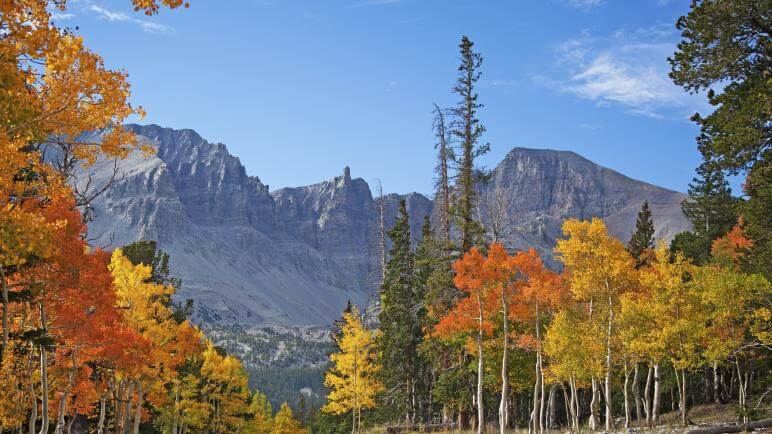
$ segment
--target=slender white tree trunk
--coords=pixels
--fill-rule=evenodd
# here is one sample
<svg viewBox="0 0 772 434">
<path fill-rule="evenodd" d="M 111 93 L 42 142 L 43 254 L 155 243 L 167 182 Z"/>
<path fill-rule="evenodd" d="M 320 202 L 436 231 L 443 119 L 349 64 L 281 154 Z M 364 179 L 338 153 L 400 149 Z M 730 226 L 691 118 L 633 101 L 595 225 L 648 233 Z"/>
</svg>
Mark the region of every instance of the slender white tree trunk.
<svg viewBox="0 0 772 434">
<path fill-rule="evenodd" d="M 655 426 L 659 423 L 660 400 L 660 378 L 659 365 L 654 363 L 653 370 L 653 377 L 654 384 L 652 402 L 651 425 Z"/>
<path fill-rule="evenodd" d="M 611 379 L 612 371 L 612 329 L 614 317 L 612 298 L 609 293 L 608 300 L 608 319 L 607 330 L 605 378 L 604 386 L 605 402 L 605 429 L 610 432 L 613 428 L 612 395 Z"/>
<path fill-rule="evenodd" d="M 589 427 L 592 432 L 598 428 L 599 414 L 599 392 L 598 381 L 594 376 L 591 380 L 592 396 L 590 407 L 590 414 L 588 422 Z"/>
<path fill-rule="evenodd" d="M 508 373 L 508 304 L 506 298 L 506 291 L 502 290 L 503 329 L 503 348 L 501 374 L 502 384 L 502 388 L 499 409 L 499 419 L 500 433 L 504 434 L 508 426 Z"/>
<path fill-rule="evenodd" d="M 628 392 L 629 376 L 630 371 L 627 368 L 627 362 L 624 365 L 624 400 L 625 422 L 625 430 L 629 429 L 631 417 L 631 411 Z"/>
</svg>

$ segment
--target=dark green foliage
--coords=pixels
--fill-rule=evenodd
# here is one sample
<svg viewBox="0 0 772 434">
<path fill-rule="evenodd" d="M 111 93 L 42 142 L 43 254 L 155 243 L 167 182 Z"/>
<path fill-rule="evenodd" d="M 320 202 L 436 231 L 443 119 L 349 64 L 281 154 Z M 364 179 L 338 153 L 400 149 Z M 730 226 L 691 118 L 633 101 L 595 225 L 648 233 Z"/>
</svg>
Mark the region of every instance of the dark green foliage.
<svg viewBox="0 0 772 434">
<path fill-rule="evenodd" d="M 476 197 L 475 184 L 487 180 L 488 174 L 475 166 L 475 160 L 489 152 L 490 144 L 479 145 L 479 141 L 486 129 L 478 118 L 478 110 L 484 106 L 478 102 L 478 95 L 475 87 L 481 75 L 480 68 L 484 58 L 472 48 L 474 44 L 464 35 L 459 46 L 461 62 L 458 68 L 458 78 L 452 92 L 461 98 L 455 107 L 450 110 L 452 118 L 450 133 L 457 143 L 458 151 L 453 153 L 453 160 L 456 166 L 456 190 L 452 212 L 456 218 L 461 237 L 461 251 L 465 252 L 473 247 L 484 243 L 484 228 L 475 218 Z"/>
<path fill-rule="evenodd" d="M 628 243 L 627 249 L 636 260 L 637 265 L 641 266 L 641 259 L 642 255 L 646 249 L 650 249 L 654 247 L 654 234 L 655 230 L 651 212 L 648 201 L 644 201 L 641 209 L 638 215 L 636 223 L 636 229 Z"/>
<path fill-rule="evenodd" d="M 155 240 L 142 240 L 127 245 L 122 248 L 123 254 L 135 265 L 144 265 L 151 266 L 151 276 L 150 280 L 154 283 L 172 286 L 178 290 L 182 282 L 178 279 L 170 277 L 169 262 L 169 255 L 158 248 Z"/>
<path fill-rule="evenodd" d="M 411 250 L 411 238 L 408 213 L 404 199 L 400 203 L 399 214 L 392 228 L 388 233 L 392 246 L 386 268 L 386 275 L 381 287 L 381 311 L 379 316 L 381 335 L 378 341 L 381 370 L 380 375 L 385 388 L 382 398 L 386 406 L 403 415 L 408 420 L 414 420 L 418 411 L 416 403 L 423 363 L 418 353 L 418 347 L 422 339 L 422 325 L 424 310 L 422 306 L 423 296 L 423 287 L 418 284 L 414 260 L 414 254 Z"/>
<path fill-rule="evenodd" d="M 694 237 L 683 236 L 674 246 L 697 263 L 702 265 L 709 258 L 711 245 L 714 240 L 726 234 L 737 222 L 737 199 L 733 198 L 728 183 L 725 179 L 723 174 L 716 164 L 706 159 L 696 170 L 698 175 L 689 186 L 689 198 L 682 203 L 683 214 L 692 222 Z"/>
<path fill-rule="evenodd" d="M 762 272 L 770 277 L 772 226 L 770 219 L 772 179 L 770 160 L 772 156 L 772 129 L 769 122 L 772 117 L 772 39 L 772 5 L 769 0 L 694 0 L 688 15 L 680 18 L 676 26 L 682 31 L 682 39 L 674 56 L 669 60 L 672 67 L 670 75 L 674 82 L 693 92 L 709 89 L 708 99 L 714 109 L 707 117 L 696 114 L 693 118 L 702 128 L 697 143 L 703 155 L 723 170 L 733 174 L 745 172 L 747 176 L 745 187 L 747 201 L 740 205 L 744 232 L 754 242 L 745 265 L 747 271 Z M 711 87 L 723 87 L 717 93 Z"/>
<path fill-rule="evenodd" d="M 278 409 L 283 402 L 287 402 L 296 414 L 300 408 L 302 389 L 309 389 L 311 394 L 303 397 L 305 415 L 322 406 L 326 391 L 323 386 L 323 374 L 324 370 L 320 367 L 288 367 L 284 368 L 274 367 L 245 367 L 249 377 L 249 385 L 251 390 L 258 390 L 265 394 L 273 407 Z"/>
<path fill-rule="evenodd" d="M 687 231 L 676 234 L 671 242 L 670 247 L 671 252 L 680 252 L 686 257 L 691 259 L 696 264 L 705 264 L 709 259 L 709 253 L 710 247 L 704 238 L 700 237 L 692 232 Z"/>
<path fill-rule="evenodd" d="M 742 207 L 743 230 L 746 236 L 754 242 L 742 261 L 746 272 L 761 273 L 768 279 L 772 279 L 772 248 L 770 244 L 772 240 L 772 166 L 766 166 L 750 173 L 745 184 L 746 192 L 751 199 L 745 202 Z"/>
<path fill-rule="evenodd" d="M 131 263 L 135 265 L 142 265 L 151 266 L 151 276 L 150 281 L 156 284 L 166 285 L 174 287 L 176 293 L 181 288 L 181 280 L 170 276 L 169 263 L 169 255 L 158 248 L 155 240 L 141 240 L 122 247 L 122 252 Z M 186 299 L 185 302 L 175 302 L 170 299 L 164 302 L 172 309 L 173 319 L 179 324 L 190 318 L 194 308 L 192 299 Z"/>
</svg>

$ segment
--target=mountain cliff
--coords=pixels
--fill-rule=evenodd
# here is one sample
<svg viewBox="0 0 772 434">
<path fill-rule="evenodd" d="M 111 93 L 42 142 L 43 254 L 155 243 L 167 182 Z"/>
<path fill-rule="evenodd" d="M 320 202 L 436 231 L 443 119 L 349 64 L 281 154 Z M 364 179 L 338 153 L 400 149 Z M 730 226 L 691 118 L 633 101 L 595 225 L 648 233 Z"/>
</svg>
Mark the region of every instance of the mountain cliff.
<svg viewBox="0 0 772 434">
<path fill-rule="evenodd" d="M 275 325 L 321 325 L 336 319 L 348 300 L 364 306 L 374 297 L 378 278 L 378 217 L 371 189 L 362 178 L 352 178 L 348 167 L 341 175 L 311 186 L 271 190 L 256 177 L 248 176 L 240 160 L 229 153 L 225 145 L 209 143 L 192 130 L 176 130 L 154 126 L 129 125 L 130 129 L 156 148 L 155 155 L 134 154 L 119 163 L 119 179 L 94 203 L 95 218 L 88 228 L 94 244 L 116 247 L 141 239 L 155 239 L 171 257 L 172 272 L 184 281 L 178 297 L 194 299 L 196 321 L 224 326 L 237 325 L 247 328 Z M 549 256 L 564 218 L 600 216 L 606 220 L 613 233 L 626 239 L 634 228 L 635 217 L 644 199 L 651 203 L 658 237 L 668 238 L 689 226 L 678 206 L 685 195 L 631 179 L 570 152 L 514 148 L 495 169 L 490 183 L 480 189 L 484 204 L 494 197 L 506 202 L 506 218 L 513 223 L 504 237 L 510 248 L 536 247 Z M 400 199 L 405 198 L 411 217 L 411 227 L 416 240 L 424 215 L 432 213 L 434 202 L 421 194 L 385 195 L 387 225 L 394 221 Z M 95 183 L 106 180 L 113 172 L 113 161 L 101 161 L 89 169 Z"/>
</svg>

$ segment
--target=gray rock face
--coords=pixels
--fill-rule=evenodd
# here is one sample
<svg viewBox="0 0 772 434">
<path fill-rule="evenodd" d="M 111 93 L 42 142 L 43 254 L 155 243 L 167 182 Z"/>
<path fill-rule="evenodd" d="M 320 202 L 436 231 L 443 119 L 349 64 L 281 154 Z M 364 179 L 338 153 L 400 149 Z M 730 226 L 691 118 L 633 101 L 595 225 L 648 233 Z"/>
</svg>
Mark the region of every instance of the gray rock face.
<svg viewBox="0 0 772 434">
<path fill-rule="evenodd" d="M 655 225 L 655 237 L 670 240 L 677 233 L 690 228 L 689 223 L 680 210 L 680 203 L 687 195 L 632 179 L 614 171 L 598 165 L 572 152 L 521 148 L 514 148 L 493 171 L 490 182 L 480 188 L 484 216 L 491 212 L 486 207 L 499 211 L 503 210 L 513 223 L 505 232 L 504 241 L 507 246 L 513 249 L 537 248 L 549 261 L 556 241 L 562 235 L 561 224 L 567 218 L 589 219 L 593 217 L 602 218 L 612 234 L 624 241 L 628 240 L 634 231 L 636 218 L 644 201 L 649 201 Z"/>
<path fill-rule="evenodd" d="M 378 216 L 370 188 L 364 180 L 352 177 L 347 167 L 341 176 L 310 186 L 271 191 L 256 177 L 249 177 L 237 157 L 231 156 L 224 145 L 208 143 L 192 130 L 175 130 L 161 127 L 132 125 L 128 127 L 157 148 L 154 156 L 134 154 L 119 163 L 122 178 L 95 202 L 95 219 L 89 226 L 89 237 L 99 237 L 92 244 L 116 247 L 141 239 L 155 239 L 170 254 L 172 272 L 184 281 L 178 297 L 195 299 L 195 320 L 218 325 L 239 325 L 245 328 L 280 325 L 304 326 L 328 324 L 339 315 L 348 300 L 364 306 L 374 297 L 378 278 Z M 560 234 L 560 222 L 566 217 L 603 217 L 616 235 L 628 238 L 643 199 L 651 202 L 658 236 L 668 238 L 689 226 L 678 208 L 683 195 L 624 177 L 572 153 L 515 148 L 495 170 L 492 182 L 481 190 L 482 196 L 498 190 L 497 195 L 507 198 L 514 230 L 505 239 L 512 248 L 535 246 L 547 254 Z M 413 239 L 417 241 L 424 215 L 431 214 L 434 206 L 432 200 L 418 193 L 385 195 L 387 227 L 397 215 L 399 199 L 405 198 L 410 216 Z M 112 174 L 113 162 L 103 161 L 88 169 L 97 183 Z"/>
</svg>

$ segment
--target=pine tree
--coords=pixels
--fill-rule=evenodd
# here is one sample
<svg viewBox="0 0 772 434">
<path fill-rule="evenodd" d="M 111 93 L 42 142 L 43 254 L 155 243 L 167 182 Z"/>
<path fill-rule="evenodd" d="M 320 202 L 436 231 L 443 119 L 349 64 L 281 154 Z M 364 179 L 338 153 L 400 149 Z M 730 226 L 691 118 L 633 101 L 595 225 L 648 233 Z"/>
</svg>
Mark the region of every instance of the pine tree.
<svg viewBox="0 0 772 434">
<path fill-rule="evenodd" d="M 655 230 L 652 218 L 652 214 L 647 200 L 644 202 L 638 215 L 636 223 L 636 229 L 628 243 L 627 250 L 635 258 L 637 266 L 639 267 L 643 264 L 642 256 L 645 251 L 654 247 L 654 234 Z"/>
<path fill-rule="evenodd" d="M 693 235 L 681 234 L 675 238 L 671 246 L 675 251 L 680 251 L 699 264 L 706 262 L 709 257 L 711 244 L 716 239 L 724 235 L 737 224 L 737 200 L 733 198 L 728 183 L 719 167 L 707 158 L 696 170 L 698 175 L 689 186 L 689 198 L 682 202 L 682 210 L 685 216 L 691 221 L 693 228 Z"/>
<path fill-rule="evenodd" d="M 404 198 L 400 203 L 399 214 L 388 235 L 392 243 L 392 247 L 386 269 L 386 276 L 381 288 L 381 311 L 379 316 L 381 335 L 379 345 L 382 369 L 380 375 L 387 391 L 384 396 L 387 406 L 404 415 L 407 421 L 414 421 L 416 414 L 416 378 L 420 369 L 420 363 L 417 350 L 422 338 L 422 333 L 418 310 L 422 297 L 417 288 L 414 263 L 414 255 L 411 249 L 411 239 L 408 215 Z"/>
<path fill-rule="evenodd" d="M 478 110 L 484 106 L 478 102 L 478 96 L 475 87 L 481 75 L 480 70 L 483 59 L 481 55 L 473 49 L 473 43 L 467 36 L 463 36 L 459 46 L 460 50 L 461 63 L 458 69 L 458 79 L 452 91 L 461 98 L 456 107 L 450 110 L 453 117 L 450 134 L 458 142 L 459 152 L 454 155 L 454 162 L 457 167 L 457 195 L 455 199 L 453 211 L 461 234 L 461 251 L 466 253 L 471 247 L 483 244 L 484 228 L 475 218 L 476 196 L 475 187 L 476 183 L 487 178 L 486 174 L 475 166 L 475 160 L 489 152 L 490 148 L 489 144 L 478 144 L 486 129 L 477 117 Z"/>
</svg>

